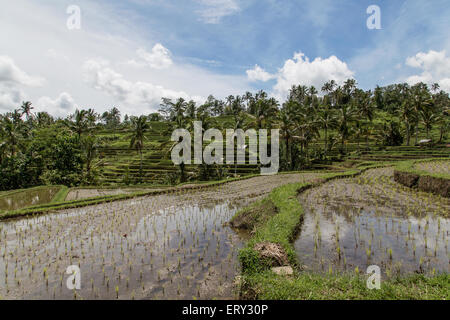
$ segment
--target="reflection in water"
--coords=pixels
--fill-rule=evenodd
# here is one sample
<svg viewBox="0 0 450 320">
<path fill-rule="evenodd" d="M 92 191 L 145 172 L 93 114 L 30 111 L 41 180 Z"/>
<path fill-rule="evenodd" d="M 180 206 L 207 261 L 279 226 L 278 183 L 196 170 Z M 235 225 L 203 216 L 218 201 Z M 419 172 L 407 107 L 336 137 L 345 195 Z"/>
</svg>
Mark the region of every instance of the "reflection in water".
<svg viewBox="0 0 450 320">
<path fill-rule="evenodd" d="M 4 210 L 6 211 L 19 209 L 30 206 L 44 204 L 49 203 L 60 189 L 60 187 L 48 187 L 46 188 L 42 188 L 26 190 L 16 193 L 2 197 L 0 197 L 0 210 Z"/>
<path fill-rule="evenodd" d="M 299 259 L 305 270 L 325 272 L 334 271 L 354 271 L 356 267 L 363 273 L 369 265 L 378 265 L 385 275 L 392 276 L 401 273 L 421 272 L 430 274 L 449 271 L 448 235 L 450 222 L 445 213 L 449 213 L 450 205 L 448 200 L 422 193 L 416 193 L 400 186 L 390 180 L 390 171 L 378 169 L 371 171 L 361 178 L 333 181 L 304 193 L 299 198 L 305 209 L 305 217 L 300 234 L 294 245 Z"/>
<path fill-rule="evenodd" d="M 76 292 L 76 298 L 91 299 L 113 299 L 117 297 L 127 299 L 189 299 L 236 298 L 232 282 L 239 271 L 237 252 L 243 241 L 225 224 L 236 213 L 236 204 L 224 203 L 208 206 L 189 205 L 185 206 L 173 205 L 169 207 L 145 206 L 134 200 L 121 207 L 111 203 L 105 209 L 105 219 L 88 221 L 93 209 L 43 216 L 35 218 L 0 223 L 0 239 L 5 245 L 0 248 L 0 296 L 8 298 L 53 299 L 74 299 L 74 293 L 66 288 L 65 268 L 70 265 L 79 265 L 82 277 L 82 289 Z"/>
</svg>

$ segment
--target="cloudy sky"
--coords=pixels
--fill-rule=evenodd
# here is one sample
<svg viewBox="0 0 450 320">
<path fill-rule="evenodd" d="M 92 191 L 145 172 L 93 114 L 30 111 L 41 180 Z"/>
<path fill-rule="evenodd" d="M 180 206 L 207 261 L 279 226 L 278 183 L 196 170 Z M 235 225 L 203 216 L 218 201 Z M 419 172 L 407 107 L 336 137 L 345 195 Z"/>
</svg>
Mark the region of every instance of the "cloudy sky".
<svg viewBox="0 0 450 320">
<path fill-rule="evenodd" d="M 37 111 L 47 111 L 57 116 L 65 116 L 78 108 L 95 108 L 99 113 L 116 105 L 125 114 L 142 114 L 157 110 L 162 97 L 182 97 L 201 102 L 211 93 L 219 98 L 262 89 L 283 100 L 292 84 L 314 85 L 319 89 L 325 81 L 332 79 L 340 82 L 352 76 L 363 89 L 399 82 L 437 82 L 450 93 L 450 2 L 446 0 L 248 0 L 52 0 L 15 0 L 2 2 L 0 15 L 0 113 L 17 108 L 23 100 L 31 100 Z M 381 12 L 381 29 L 369 29 L 366 22 L 370 15 L 366 12 L 370 5 L 377 5 Z M 80 9 L 80 29 L 74 28 L 77 24 L 77 10 L 73 5 Z"/>
</svg>

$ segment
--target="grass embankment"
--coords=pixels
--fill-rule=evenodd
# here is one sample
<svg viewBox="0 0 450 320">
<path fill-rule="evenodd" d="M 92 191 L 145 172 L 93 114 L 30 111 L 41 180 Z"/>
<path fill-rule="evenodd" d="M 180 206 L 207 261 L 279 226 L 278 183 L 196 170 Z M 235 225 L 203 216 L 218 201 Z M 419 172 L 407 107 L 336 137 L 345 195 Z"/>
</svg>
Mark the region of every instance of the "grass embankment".
<svg viewBox="0 0 450 320">
<path fill-rule="evenodd" d="M 0 212 L 0 220 L 41 214 L 53 211 L 73 208 L 77 208 L 104 203 L 124 200 L 141 197 L 148 196 L 181 192 L 196 190 L 201 190 L 207 188 L 219 186 L 228 183 L 252 178 L 260 176 L 255 174 L 242 177 L 196 184 L 191 186 L 186 186 L 182 185 L 179 187 L 174 187 L 161 190 L 142 191 L 126 194 L 104 196 L 70 201 L 63 201 L 67 195 L 68 189 L 64 189 L 64 187 L 58 192 L 50 203 L 36 206 L 33 206 L 17 210 Z"/>
<path fill-rule="evenodd" d="M 429 192 L 446 197 L 450 197 L 450 174 L 446 173 L 432 172 L 417 168 L 416 165 L 420 163 L 429 163 L 431 164 L 438 161 L 444 161 L 450 163 L 450 158 L 439 158 L 437 159 L 413 160 L 400 162 L 396 165 L 394 173 L 394 180 L 399 183 L 411 188 L 416 188 L 422 191 Z"/>
<path fill-rule="evenodd" d="M 233 221 L 243 220 L 242 216 L 250 216 L 257 212 L 262 215 L 254 224 L 249 223 L 253 228 L 253 236 L 240 252 L 239 256 L 242 266 L 241 289 L 241 298 L 246 299 L 387 299 L 449 299 L 449 275 L 440 275 L 432 278 L 428 278 L 422 275 L 416 275 L 382 281 L 380 290 L 369 290 L 366 286 L 366 278 L 359 274 L 345 274 L 339 275 L 331 273 L 326 275 L 311 273 L 301 273 L 297 271 L 297 261 L 295 251 L 292 243 L 301 223 L 303 215 L 303 209 L 297 198 L 298 193 L 326 181 L 337 178 L 353 177 L 374 166 L 340 173 L 325 174 L 322 179 L 306 183 L 288 184 L 275 189 L 264 199 L 248 208 L 242 210 L 234 217 Z M 270 261 L 261 258 L 259 254 L 255 249 L 255 244 L 269 242 L 281 245 L 286 252 L 290 265 L 294 267 L 294 274 L 290 276 L 278 275 L 272 271 Z M 276 207 L 276 212 L 270 211 L 271 206 L 267 202 Z"/>
<path fill-rule="evenodd" d="M 65 201 L 65 199 L 70 190 L 71 189 L 66 186 L 60 186 L 60 188 L 58 192 L 57 192 L 53 198 L 50 203 L 57 203 Z"/>
<path fill-rule="evenodd" d="M 63 186 L 49 203 L 40 205 L 32 206 L 12 211 L 0 211 L 0 220 L 20 217 L 31 216 L 65 209 L 78 208 L 105 203 L 131 199 L 140 197 L 196 190 L 201 190 L 206 188 L 215 187 L 228 183 L 239 181 L 261 176 L 259 173 L 235 178 L 224 179 L 218 181 L 198 182 L 187 182 L 174 187 L 163 186 L 163 190 L 138 191 L 130 193 L 115 195 L 109 195 L 69 201 L 63 201 L 71 190 L 90 188 L 99 189 L 94 187 L 88 187 L 70 188 Z M 282 172 L 278 174 L 294 174 L 306 171 L 294 171 L 295 172 Z M 8 194 L 25 191 L 31 189 L 25 189 L 8 192 Z M 115 189 L 121 187 L 105 187 L 104 189 Z M 36 188 L 46 188 L 49 186 L 41 186 Z M 135 189 L 145 188 L 140 186 Z M 307 171 L 308 172 L 318 172 L 316 171 Z M 2 193 L 0 196 L 5 196 Z M 136 188 L 134 186 L 129 188 Z"/>
</svg>

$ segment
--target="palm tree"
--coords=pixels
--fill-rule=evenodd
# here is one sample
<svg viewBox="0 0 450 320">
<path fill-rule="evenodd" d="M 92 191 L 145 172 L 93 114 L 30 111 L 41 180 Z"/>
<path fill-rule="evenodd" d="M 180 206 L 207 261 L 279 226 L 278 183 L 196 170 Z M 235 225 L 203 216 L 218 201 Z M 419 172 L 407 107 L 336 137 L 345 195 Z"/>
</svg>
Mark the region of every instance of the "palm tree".
<svg viewBox="0 0 450 320">
<path fill-rule="evenodd" d="M 440 91 L 440 92 L 433 95 L 433 99 L 436 110 L 436 122 L 440 128 L 440 133 L 439 144 L 443 141 L 444 134 L 450 125 L 450 99 L 449 94 L 445 93 L 444 91 Z"/>
<path fill-rule="evenodd" d="M 191 119 L 196 119 L 196 103 L 192 100 L 188 102 L 186 106 L 186 116 L 190 118 Z"/>
<path fill-rule="evenodd" d="M 26 118 L 28 122 L 32 115 L 31 110 L 35 108 L 33 106 L 32 108 L 32 103 L 29 101 L 25 102 L 23 102 L 20 108 L 21 110 L 21 115 L 26 115 Z"/>
<path fill-rule="evenodd" d="M 367 120 L 369 125 L 372 123 L 374 116 L 374 103 L 373 103 L 371 91 L 366 92 L 362 90 L 358 89 L 355 91 L 356 105 L 359 114 L 363 119 Z M 365 132 L 366 148 L 367 149 L 369 148 L 368 141 L 370 130 L 361 128 L 361 132 Z"/>
<path fill-rule="evenodd" d="M 294 117 L 293 108 L 292 104 L 296 103 L 293 101 L 287 101 L 284 105 L 280 112 L 279 111 L 278 121 L 280 129 L 281 136 L 285 139 L 285 157 L 287 165 L 289 168 L 291 167 L 292 155 L 290 148 L 290 142 L 294 134 Z"/>
<path fill-rule="evenodd" d="M 431 123 L 434 119 L 431 118 L 431 113 L 432 103 L 430 95 L 426 84 L 422 83 L 419 83 L 411 87 L 411 94 L 410 96 L 412 105 L 416 114 L 421 116 L 425 124 L 426 122 L 427 138 L 428 136 Z M 418 124 L 415 131 L 415 144 L 419 143 L 418 142 Z"/>
<path fill-rule="evenodd" d="M 432 128 L 433 123 L 437 120 L 437 116 L 433 107 L 433 104 L 425 104 L 421 109 L 419 113 L 423 124 L 426 130 L 426 138 L 429 139 L 429 132 Z"/>
<path fill-rule="evenodd" d="M 37 125 L 40 127 L 50 126 L 49 125 L 54 122 L 54 120 L 52 116 L 49 113 L 45 112 L 38 112 L 36 115 L 36 117 Z"/>
<path fill-rule="evenodd" d="M 184 117 L 184 113 L 186 110 L 187 102 L 182 98 L 177 99 L 174 103 L 171 99 L 166 98 L 162 98 L 162 101 L 159 112 L 165 115 L 168 120 L 171 121 L 176 121 L 177 118 Z"/>
<path fill-rule="evenodd" d="M 76 133 L 77 134 L 79 139 L 81 139 L 81 135 L 88 130 L 87 114 L 87 110 L 80 110 L 76 109 L 75 113 L 69 117 L 69 121 L 67 122 L 66 123 L 70 130 Z"/>
<path fill-rule="evenodd" d="M 84 154 L 86 165 L 86 175 L 88 179 L 88 180 L 92 180 L 91 173 L 92 166 L 92 162 L 96 156 L 98 147 L 98 143 L 97 138 L 93 135 L 86 135 L 88 136 L 82 138 L 81 145 L 84 152 Z"/>
<path fill-rule="evenodd" d="M 108 111 L 106 111 L 102 114 L 101 118 L 104 122 L 107 127 L 112 129 L 116 129 L 119 126 L 121 118 L 121 114 L 119 109 L 115 107 L 114 107 Z"/>
<path fill-rule="evenodd" d="M 140 116 L 140 117 L 132 119 L 132 133 L 130 137 L 130 148 L 135 148 L 139 152 L 140 156 L 140 177 L 142 180 L 142 176 L 143 156 L 142 151 L 144 147 L 145 133 L 150 129 L 150 125 L 148 124 L 146 116 Z"/>
<path fill-rule="evenodd" d="M 11 156 L 14 156 L 16 152 L 17 146 L 19 145 L 21 138 L 20 130 L 19 129 L 15 122 L 10 119 L 10 117 L 3 117 L 1 128 L 1 135 L 3 136 L 4 142 L 7 146 L 9 146 Z"/>
<path fill-rule="evenodd" d="M 340 104 L 340 108 L 338 110 L 338 129 L 341 136 L 341 149 L 344 150 L 344 147 L 345 141 L 348 137 L 350 133 L 350 124 L 353 120 L 355 114 L 355 110 L 351 104 L 347 104 L 343 103 L 345 104 Z"/>
<path fill-rule="evenodd" d="M 226 108 L 226 113 L 233 116 L 235 123 L 238 122 L 240 116 L 244 109 L 242 98 L 239 96 L 234 97 L 230 95 L 227 99 L 228 105 Z"/>
<path fill-rule="evenodd" d="M 412 101 L 409 99 L 405 99 L 402 103 L 400 109 L 400 118 L 403 122 L 405 126 L 406 134 L 406 143 L 408 147 L 410 144 L 411 132 L 413 129 L 414 123 L 418 122 L 416 121 L 417 117 L 415 112 L 414 111 L 414 106 L 412 105 Z"/>
<path fill-rule="evenodd" d="M 257 129 L 261 129 L 263 126 L 263 122 L 268 123 L 272 117 L 273 117 L 277 114 L 278 110 L 278 105 L 279 105 L 275 98 L 269 98 L 271 99 L 264 98 L 260 98 L 255 102 L 253 117 L 255 119 L 256 123 Z"/>
<path fill-rule="evenodd" d="M 328 131 L 337 127 L 338 122 L 335 113 L 331 108 L 328 103 L 324 103 L 321 107 L 318 114 L 318 122 L 320 126 L 324 131 L 325 144 L 324 147 L 324 155 L 326 158 L 328 147 Z"/>
</svg>

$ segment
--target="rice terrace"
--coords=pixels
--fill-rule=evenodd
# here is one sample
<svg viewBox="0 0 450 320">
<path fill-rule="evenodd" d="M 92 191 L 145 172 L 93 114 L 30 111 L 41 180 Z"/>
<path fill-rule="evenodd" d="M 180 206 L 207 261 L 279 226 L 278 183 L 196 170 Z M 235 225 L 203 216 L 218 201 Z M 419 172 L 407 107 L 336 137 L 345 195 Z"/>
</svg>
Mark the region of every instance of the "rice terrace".
<svg viewBox="0 0 450 320">
<path fill-rule="evenodd" d="M 448 300 L 450 296 L 449 266 L 450 194 L 450 60 L 445 49 L 424 46 L 421 52 L 399 57 L 411 68 L 423 68 L 423 74 L 402 78 L 408 69 L 379 60 L 377 73 L 348 56 L 349 66 L 333 54 L 344 49 L 335 44 L 329 58 L 321 58 L 311 46 L 307 51 L 318 56 L 313 61 L 300 52 L 271 73 L 258 66 L 247 70 L 243 81 L 225 57 L 208 49 L 203 56 L 186 40 L 206 48 L 202 36 L 184 35 L 178 29 L 167 37 L 173 53 L 159 42 L 148 47 L 149 40 L 131 51 L 136 57 L 125 57 L 125 47 L 141 36 L 137 25 L 132 30 L 118 22 L 127 32 L 125 37 L 108 33 L 92 35 L 96 22 L 84 21 L 83 12 L 98 6 L 82 2 L 85 6 L 72 6 L 62 17 L 70 16 L 62 33 L 84 43 L 81 47 L 99 57 L 106 46 L 105 59 L 84 58 L 78 70 L 71 67 L 79 58 L 45 47 L 46 58 L 64 62 L 67 78 L 83 73 L 83 80 L 59 80 L 61 87 L 88 90 L 74 99 L 67 91 L 53 100 L 52 84 L 62 71 L 47 64 L 45 78 L 32 75 L 43 69 L 30 67 L 26 73 L 20 54 L 13 60 L 13 49 L 0 51 L 0 300 Z M 220 2 L 198 1 L 192 13 L 201 15 L 191 24 L 207 24 L 212 37 L 219 37 L 221 23 L 236 31 L 229 19 L 243 26 L 248 7 L 219 11 Z M 391 28 L 390 16 L 378 22 L 377 5 L 367 11 L 362 9 L 360 37 Z M 56 14 L 53 8 L 37 4 L 29 5 L 48 18 Z M 144 4 L 121 3 L 125 12 L 144 10 Z M 232 51 L 237 49 L 224 44 L 239 65 L 250 63 Z M 257 60 L 272 65 L 272 47 Z M 437 12 L 425 5 L 431 18 L 450 11 L 448 5 Z M 442 72 L 434 72 L 432 58 L 441 63 Z M 161 9 L 168 22 L 173 19 L 167 8 Z M 249 47 L 249 55 L 265 50 Z M 6 11 L 14 15 L 13 5 L 7 5 Z M 117 5 L 103 4 L 114 11 Z M 412 5 L 412 12 L 421 11 Z"/>
</svg>

